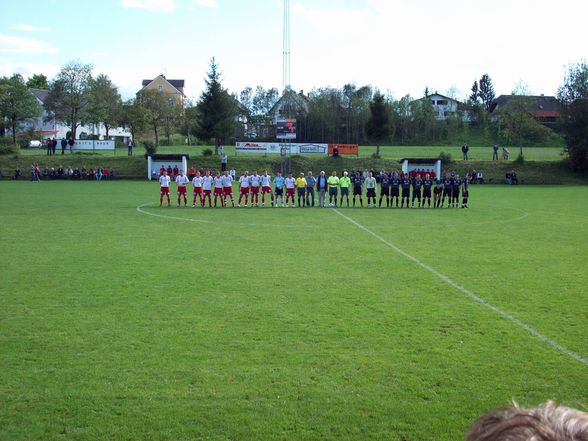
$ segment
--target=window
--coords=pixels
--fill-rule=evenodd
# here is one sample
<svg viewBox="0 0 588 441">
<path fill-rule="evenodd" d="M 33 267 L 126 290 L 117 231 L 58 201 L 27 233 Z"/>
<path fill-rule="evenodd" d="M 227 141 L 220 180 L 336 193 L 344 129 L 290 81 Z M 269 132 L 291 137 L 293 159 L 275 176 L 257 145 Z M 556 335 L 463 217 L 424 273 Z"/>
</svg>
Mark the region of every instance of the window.
<svg viewBox="0 0 588 441">
<path fill-rule="evenodd" d="M 438 100 L 437 103 L 437 105 L 441 105 L 445 106 L 448 105 L 448 101 L 446 100 Z"/>
<path fill-rule="evenodd" d="M 158 85 L 157 91 L 158 90 L 160 92 L 164 91 L 163 90 L 163 86 L 162 85 Z"/>
</svg>

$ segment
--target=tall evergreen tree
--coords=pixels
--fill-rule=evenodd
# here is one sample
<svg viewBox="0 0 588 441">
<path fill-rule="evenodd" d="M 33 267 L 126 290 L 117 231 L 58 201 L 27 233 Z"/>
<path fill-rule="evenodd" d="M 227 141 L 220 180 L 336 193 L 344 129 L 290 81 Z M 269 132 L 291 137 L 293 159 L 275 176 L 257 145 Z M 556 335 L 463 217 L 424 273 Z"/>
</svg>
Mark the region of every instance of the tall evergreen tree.
<svg viewBox="0 0 588 441">
<path fill-rule="evenodd" d="M 476 81 L 475 80 L 471 88 L 471 96 L 470 94 L 469 100 L 470 104 L 474 105 L 478 104 L 479 100 L 479 91 L 478 82 Z"/>
<path fill-rule="evenodd" d="M 377 144 L 377 154 L 379 155 L 381 142 L 388 141 L 393 131 L 393 123 L 390 108 L 384 96 L 378 91 L 376 91 L 370 104 L 370 116 L 366 125 L 366 132 L 369 138 Z"/>
<path fill-rule="evenodd" d="M 20 123 L 28 119 L 35 118 L 41 114 L 41 108 L 38 103 L 36 98 L 29 90 L 25 84 L 21 76 L 15 75 L 10 78 L 4 77 L 0 79 L 0 117 L 7 120 L 6 126 L 12 128 L 12 133 L 13 143 L 16 144 L 16 134 Z"/>
<path fill-rule="evenodd" d="M 196 129 L 197 136 L 202 140 L 214 140 L 215 144 L 215 153 L 218 154 L 218 146 L 233 135 L 235 130 L 235 120 L 237 113 L 235 102 L 226 89 L 223 88 L 221 82 L 221 73 L 219 70 L 214 57 L 210 60 L 210 69 L 205 80 L 206 86 L 206 90 L 202 93 L 197 105 L 198 113 L 198 121 Z"/>
<path fill-rule="evenodd" d="M 566 146 L 566 150 L 569 156 L 572 169 L 584 172 L 588 172 L 588 65 L 585 60 L 576 64 L 569 66 L 564 78 L 564 82 L 558 91 L 558 97 L 561 102 L 563 107 L 562 118 L 562 130 L 564 134 Z"/>
<path fill-rule="evenodd" d="M 487 112 L 489 112 L 492 102 L 495 97 L 495 93 L 491 78 L 488 74 L 483 74 L 479 81 L 479 93 L 478 95 L 484 106 Z"/>
</svg>

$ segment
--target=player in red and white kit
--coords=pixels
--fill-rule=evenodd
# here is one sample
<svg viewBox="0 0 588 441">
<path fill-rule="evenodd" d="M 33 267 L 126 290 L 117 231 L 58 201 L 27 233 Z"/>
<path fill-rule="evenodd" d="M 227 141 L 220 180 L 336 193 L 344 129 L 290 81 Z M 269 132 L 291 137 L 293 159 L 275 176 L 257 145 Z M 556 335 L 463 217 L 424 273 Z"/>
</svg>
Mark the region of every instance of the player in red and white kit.
<svg viewBox="0 0 588 441">
<path fill-rule="evenodd" d="M 204 206 L 203 191 L 203 179 L 199 171 L 196 171 L 195 176 L 192 181 L 193 186 L 194 188 L 194 192 L 193 207 L 196 207 L 196 201 L 197 197 L 199 198 L 201 207 L 202 206 Z"/>
<path fill-rule="evenodd" d="M 181 198 L 183 195 L 184 202 L 184 206 L 188 206 L 187 205 L 186 187 L 189 182 L 188 177 L 184 174 L 183 170 L 179 170 L 179 173 L 175 180 L 177 185 L 178 203 L 178 208 L 181 204 Z"/>
<path fill-rule="evenodd" d="M 290 197 L 292 202 L 292 207 L 295 207 L 294 203 L 295 191 L 295 185 L 296 181 L 293 177 L 292 173 L 288 173 L 288 177 L 285 179 L 286 195 L 286 206 L 288 206 L 288 201 Z"/>
<path fill-rule="evenodd" d="M 268 192 L 269 193 L 271 197 L 271 205 L 273 208 L 274 204 L 274 195 L 271 188 L 271 176 L 267 174 L 269 173 L 265 169 L 261 177 L 262 193 L 262 208 L 265 204 L 265 196 Z"/>
<path fill-rule="evenodd" d="M 217 205 L 217 199 L 220 199 L 221 203 L 221 206 L 224 207 L 223 187 L 223 183 L 222 178 L 220 174 L 220 172 L 217 172 L 213 180 L 214 186 L 214 206 L 216 209 Z"/>
<path fill-rule="evenodd" d="M 212 206 L 212 201 L 211 196 L 212 190 L 213 178 L 210 174 L 210 170 L 209 172 L 207 169 L 206 174 L 203 178 L 203 196 L 202 207 L 206 206 L 205 205 L 206 199 L 208 199 L 208 204 L 210 209 Z"/>
<path fill-rule="evenodd" d="M 241 201 L 244 196 L 245 198 L 245 207 L 247 206 L 250 189 L 250 179 L 248 175 L 248 171 L 245 171 L 243 175 L 239 178 L 239 182 L 240 194 L 238 202 L 238 207 L 240 207 Z"/>
<path fill-rule="evenodd" d="M 251 197 L 251 199 L 252 207 L 255 202 L 255 206 L 258 207 L 259 199 L 259 193 L 261 186 L 261 175 L 260 177 L 255 169 L 250 177 Z"/>
<path fill-rule="evenodd" d="M 235 206 L 233 195 L 233 189 L 232 187 L 233 179 L 228 170 L 227 169 L 222 177 L 223 195 L 224 201 L 224 205 L 226 208 L 227 204 L 227 197 L 230 197 L 233 209 Z"/>
<path fill-rule="evenodd" d="M 159 179 L 160 185 L 160 206 L 162 206 L 163 198 L 164 195 L 168 196 L 167 197 L 168 206 L 171 206 L 170 198 L 169 194 L 170 184 L 171 178 L 167 175 L 167 171 L 164 170 L 162 174 Z"/>
</svg>

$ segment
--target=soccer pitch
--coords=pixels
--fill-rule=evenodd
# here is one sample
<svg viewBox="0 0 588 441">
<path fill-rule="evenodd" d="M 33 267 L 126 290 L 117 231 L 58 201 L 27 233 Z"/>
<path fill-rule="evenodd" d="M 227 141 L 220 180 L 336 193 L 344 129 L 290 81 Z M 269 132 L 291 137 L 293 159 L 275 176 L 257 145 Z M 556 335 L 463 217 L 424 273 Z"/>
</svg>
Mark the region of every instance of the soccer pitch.
<svg viewBox="0 0 588 441">
<path fill-rule="evenodd" d="M 585 410 L 588 403 L 588 187 L 512 187 L 470 186 L 470 209 L 294 209 L 254 208 L 240 209 L 160 208 L 157 182 L 1 182 L 0 187 L 0 370 L 0 439 L 21 440 L 195 440 L 310 440 L 323 439 L 460 440 L 474 419 L 488 409 L 515 401 L 529 406 L 551 399 Z"/>
</svg>

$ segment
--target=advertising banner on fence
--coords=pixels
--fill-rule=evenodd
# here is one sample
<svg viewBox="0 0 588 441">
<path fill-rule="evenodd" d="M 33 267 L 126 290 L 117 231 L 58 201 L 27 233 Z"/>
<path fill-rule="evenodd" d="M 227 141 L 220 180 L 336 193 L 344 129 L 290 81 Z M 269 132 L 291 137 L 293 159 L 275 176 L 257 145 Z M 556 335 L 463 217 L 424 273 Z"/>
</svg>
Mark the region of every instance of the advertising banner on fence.
<svg viewBox="0 0 588 441">
<path fill-rule="evenodd" d="M 73 146 L 73 150 L 85 150 L 83 151 L 92 150 L 115 150 L 115 141 L 107 140 L 108 141 L 94 140 L 76 140 Z"/>
<path fill-rule="evenodd" d="M 334 150 L 337 149 L 339 154 L 342 155 L 354 155 L 358 156 L 359 152 L 358 145 L 356 144 L 329 144 L 329 149 L 328 151 L 329 155 L 332 155 Z"/>
<path fill-rule="evenodd" d="M 329 144 L 314 144 L 292 143 L 280 143 L 248 142 L 236 142 L 236 153 L 271 154 L 289 154 L 312 155 L 327 155 L 329 147 Z"/>
</svg>

